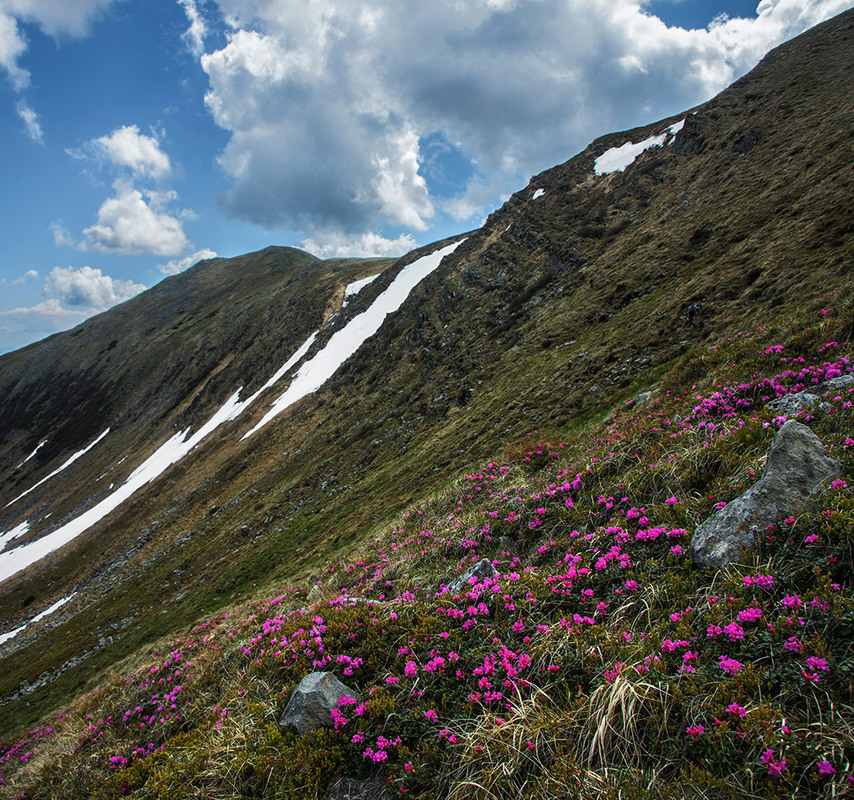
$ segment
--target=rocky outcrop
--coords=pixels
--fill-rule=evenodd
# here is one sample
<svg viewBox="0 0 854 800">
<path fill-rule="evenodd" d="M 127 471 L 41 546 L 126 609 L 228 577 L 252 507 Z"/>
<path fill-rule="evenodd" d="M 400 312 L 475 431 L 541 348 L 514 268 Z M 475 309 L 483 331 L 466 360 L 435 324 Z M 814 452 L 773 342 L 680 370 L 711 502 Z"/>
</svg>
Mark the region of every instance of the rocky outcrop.
<svg viewBox="0 0 854 800">
<path fill-rule="evenodd" d="M 488 577 L 492 577 L 499 574 L 489 559 L 483 558 L 478 562 L 448 584 L 448 590 L 450 594 L 455 594 L 463 590 L 469 582 L 472 577 L 482 580 Z"/>
<path fill-rule="evenodd" d="M 799 511 L 809 497 L 828 480 L 839 475 L 841 471 L 840 464 L 826 456 L 821 441 L 808 427 L 791 419 L 783 425 L 772 443 L 763 473 L 759 481 L 739 497 L 711 516 L 696 529 L 690 545 L 690 556 L 697 565 L 721 567 L 738 559 L 743 548 L 749 551 L 756 547 L 759 537 L 772 524 Z"/>
<path fill-rule="evenodd" d="M 341 697 L 345 695 L 358 699 L 358 693 L 337 679 L 331 672 L 314 672 L 304 677 L 292 694 L 279 723 L 279 727 L 291 729 L 302 735 L 323 727 L 333 727 L 331 712 L 336 708 Z"/>
</svg>

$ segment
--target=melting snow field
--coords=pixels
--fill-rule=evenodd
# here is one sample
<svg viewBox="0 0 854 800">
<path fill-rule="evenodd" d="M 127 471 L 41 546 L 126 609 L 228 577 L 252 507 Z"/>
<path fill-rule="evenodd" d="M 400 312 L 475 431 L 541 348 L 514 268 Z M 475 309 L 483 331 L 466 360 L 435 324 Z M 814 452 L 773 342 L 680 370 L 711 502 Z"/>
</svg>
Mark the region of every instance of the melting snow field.
<svg viewBox="0 0 854 800">
<path fill-rule="evenodd" d="M 30 526 L 28 522 L 24 521 L 11 530 L 0 535 L 0 553 L 5 548 L 8 543 L 24 535 L 28 531 Z"/>
<path fill-rule="evenodd" d="M 6 508 L 16 502 L 37 488 L 44 483 L 57 475 L 64 470 L 94 447 L 108 434 L 110 429 L 108 428 L 89 445 L 87 447 L 71 456 L 69 459 L 53 472 L 39 481 L 33 486 L 11 501 L 6 504 Z M 29 460 L 47 440 L 44 441 L 22 464 Z"/>
<path fill-rule="evenodd" d="M 29 525 L 26 521 L 0 537 L 0 583 L 71 541 L 105 517 L 141 488 L 161 475 L 165 470 L 188 454 L 222 424 L 235 419 L 265 391 L 274 385 L 306 355 L 318 335 L 317 330 L 261 388 L 245 400 L 239 399 L 242 387 L 235 392 L 200 429 L 188 437 L 189 429 L 176 434 L 133 471 L 121 486 L 90 509 L 49 534 L 31 543 L 6 551 L 1 548 L 28 531 Z M 365 340 L 378 330 L 386 316 L 399 308 L 416 285 L 437 268 L 443 257 L 453 251 L 463 241 L 459 241 L 407 265 L 367 310 L 350 321 L 343 329 L 332 336 L 326 346 L 299 369 L 288 389 L 273 404 L 270 410 L 257 425 L 241 438 L 247 438 L 299 399 L 318 389 Z M 67 467 L 105 437 L 109 429 L 84 450 L 76 454 L 52 474 L 15 499 L 13 503 Z M 4 635 L 10 639 L 17 631 Z M 356 283 L 373 280 L 375 276 Z"/>
<path fill-rule="evenodd" d="M 436 269 L 443 258 L 455 250 L 462 240 L 425 256 L 406 266 L 389 286 L 366 311 L 353 318 L 344 328 L 334 334 L 324 348 L 310 360 L 301 366 L 287 390 L 273 403 L 271 408 L 258 424 L 241 438 L 246 439 L 291 405 L 321 387 L 351 355 L 355 353 L 365 340 L 378 331 L 385 317 L 399 308 L 415 286 Z"/>
<path fill-rule="evenodd" d="M 58 601 L 45 610 L 38 614 L 22 626 L 3 634 L 0 634 L 0 645 L 15 637 L 30 625 L 44 618 L 53 613 L 72 599 L 76 594 L 76 592 Z"/>
<path fill-rule="evenodd" d="M 594 171 L 596 175 L 603 175 L 625 170 L 643 152 L 651 147 L 664 145 L 665 141 L 680 131 L 684 125 L 685 119 L 673 124 L 658 135 L 649 138 L 639 143 L 628 142 L 621 146 L 609 149 L 595 160 Z"/>
<path fill-rule="evenodd" d="M 349 284 L 345 287 L 344 294 L 344 298 L 357 294 L 365 287 L 378 278 L 380 273 L 364 278 Z"/>
</svg>

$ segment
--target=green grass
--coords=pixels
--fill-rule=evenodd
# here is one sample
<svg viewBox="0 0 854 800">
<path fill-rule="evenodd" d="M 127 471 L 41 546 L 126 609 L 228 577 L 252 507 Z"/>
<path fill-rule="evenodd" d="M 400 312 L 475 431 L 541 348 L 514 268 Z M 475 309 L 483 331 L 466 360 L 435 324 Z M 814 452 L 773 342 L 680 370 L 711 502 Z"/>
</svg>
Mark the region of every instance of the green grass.
<svg viewBox="0 0 854 800">
<path fill-rule="evenodd" d="M 444 489 L 426 494 L 395 522 L 373 530 L 361 553 L 318 566 L 316 551 L 305 557 L 305 579 L 273 585 L 146 651 L 154 627 L 122 640 L 129 659 L 93 685 L 59 717 L 43 721 L 12 756 L 0 760 L 0 797 L 323 798 L 334 777 L 382 775 L 393 792 L 421 798 L 647 798 L 825 798 L 847 792 L 854 756 L 854 546 L 849 533 L 854 522 L 852 412 L 847 397 L 827 397 L 834 410 L 806 420 L 843 467 L 842 482 L 819 493 L 793 520 L 781 521 L 757 550 L 723 570 L 699 570 L 684 556 L 691 531 L 721 501 L 731 500 L 755 480 L 777 426 L 763 402 L 765 377 L 790 386 L 792 358 L 797 370 L 854 356 L 843 336 L 851 330 L 852 294 L 847 288 L 832 299 L 835 315 L 819 313 L 826 302 L 767 319 L 744 335 L 697 347 L 668 364 L 652 399 L 640 407 L 618 406 L 605 422 L 537 447 L 535 438 L 506 446 L 502 460 L 469 467 Z M 300 737 L 275 725 L 291 690 L 307 671 L 328 668 L 368 699 L 362 710 L 346 707 L 340 727 Z M 436 594 L 440 584 L 483 555 L 498 565 L 497 594 L 481 585 L 470 598 Z M 223 583 L 214 581 L 166 625 L 184 627 L 193 613 L 227 599 L 263 573 L 259 565 Z M 413 491 L 400 466 L 373 473 L 366 488 L 380 498 Z M 735 414 L 718 403 L 707 416 L 692 410 L 702 398 L 747 399 Z M 341 603 L 347 594 L 376 599 L 377 605 Z M 314 531 L 314 515 L 306 512 L 293 523 Z M 176 708 L 153 710 L 171 690 Z M 634 533 L 655 528 L 659 534 L 638 539 Z M 344 497 L 339 510 L 356 511 Z"/>
</svg>

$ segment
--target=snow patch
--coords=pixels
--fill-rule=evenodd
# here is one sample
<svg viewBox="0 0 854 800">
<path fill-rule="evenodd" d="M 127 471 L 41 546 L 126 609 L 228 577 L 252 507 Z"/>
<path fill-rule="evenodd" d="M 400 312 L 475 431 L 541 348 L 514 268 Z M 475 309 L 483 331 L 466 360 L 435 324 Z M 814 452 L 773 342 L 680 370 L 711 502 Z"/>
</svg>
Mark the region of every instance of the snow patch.
<svg viewBox="0 0 854 800">
<path fill-rule="evenodd" d="M 242 387 L 233 394 L 198 431 L 188 438 L 189 429 L 177 433 L 134 470 L 121 486 L 93 507 L 49 534 L 35 541 L 0 554 L 0 583 L 68 543 L 105 517 L 146 484 L 154 480 L 168 468 L 193 450 L 205 438 L 224 423 L 234 419 L 264 391 L 275 383 L 304 356 L 317 336 L 316 331 L 260 389 L 244 401 L 238 400 Z M 86 451 L 82 451 L 65 464 L 58 472 Z M 96 444 L 109 431 L 105 431 L 87 450 Z"/>
<path fill-rule="evenodd" d="M 666 141 L 674 136 L 681 130 L 685 123 L 685 118 L 667 128 L 659 134 L 638 143 L 628 142 L 619 147 L 612 148 L 606 151 L 595 160 L 594 171 L 596 175 L 603 175 L 625 170 L 628 166 L 632 164 L 639 155 L 651 147 L 664 145 Z"/>
<path fill-rule="evenodd" d="M 337 370 L 369 337 L 378 331 L 386 316 L 395 311 L 402 305 L 414 287 L 436 269 L 444 257 L 454 251 L 464 240 L 460 240 L 415 261 L 404 268 L 385 291 L 381 293 L 367 310 L 353 318 L 345 327 L 334 334 L 324 348 L 311 359 L 302 365 L 287 390 L 276 400 L 262 420 L 240 439 L 248 438 L 294 403 L 320 388 Z"/>
<path fill-rule="evenodd" d="M 381 273 L 367 277 L 349 284 L 345 287 L 344 294 L 345 298 L 359 293 L 361 289 L 368 285 L 378 278 Z"/>
<path fill-rule="evenodd" d="M 532 197 L 532 200 L 536 200 L 543 196 L 546 193 L 544 189 L 540 188 L 538 188 L 534 193 Z"/>
<path fill-rule="evenodd" d="M 0 635 L 0 645 L 15 637 L 30 625 L 43 619 L 53 613 L 72 599 L 76 595 L 76 591 L 70 595 L 58 601 L 45 610 L 35 616 L 23 625 L 9 632 Z"/>
<path fill-rule="evenodd" d="M 34 490 L 44 483 L 60 473 L 85 454 L 101 441 L 109 432 L 111 428 L 108 428 L 89 445 L 87 447 L 73 455 L 55 471 L 42 479 L 33 486 L 5 505 L 5 507 L 8 507 Z"/>
<path fill-rule="evenodd" d="M 37 453 L 48 441 L 48 439 L 45 439 L 33 450 L 31 454 L 24 459 L 15 469 L 15 470 L 19 469 L 26 463 L 34 457 Z"/>
<path fill-rule="evenodd" d="M 0 535 L 0 552 L 4 549 L 8 543 L 24 535 L 28 531 L 30 526 L 28 522 L 24 521 L 9 531 Z"/>
</svg>

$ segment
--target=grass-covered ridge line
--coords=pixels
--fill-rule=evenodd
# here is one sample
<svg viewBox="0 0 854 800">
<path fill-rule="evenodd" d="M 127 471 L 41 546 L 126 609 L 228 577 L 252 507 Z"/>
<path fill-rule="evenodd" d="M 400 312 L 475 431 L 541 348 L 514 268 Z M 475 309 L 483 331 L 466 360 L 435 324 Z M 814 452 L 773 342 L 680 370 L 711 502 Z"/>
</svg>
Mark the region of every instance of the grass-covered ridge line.
<svg viewBox="0 0 854 800">
<path fill-rule="evenodd" d="M 755 481 L 781 420 L 765 403 L 851 370 L 854 299 L 848 287 L 803 310 L 763 321 L 741 335 L 693 349 L 664 377 L 647 403 L 621 408 L 594 431 L 577 431 L 564 442 L 508 446 L 499 458 L 460 477 L 445 493 L 423 500 L 354 560 L 330 563 L 312 585 L 290 586 L 214 617 L 124 668 L 57 717 L 0 748 L 0 797 L 323 798 L 335 776 L 384 776 L 391 794 L 418 797 L 829 797 L 850 791 L 854 750 L 854 553 L 854 428 L 849 393 L 827 394 L 827 409 L 801 415 L 844 471 L 799 514 L 772 528 L 756 553 L 721 571 L 697 569 L 685 555 L 692 531 L 719 505 L 732 500 Z M 333 729 L 300 737 L 275 725 L 298 680 L 316 669 L 330 670 L 361 694 L 363 703 L 342 705 Z M 485 555 L 501 573 L 451 596 L 442 585 Z"/>
</svg>

